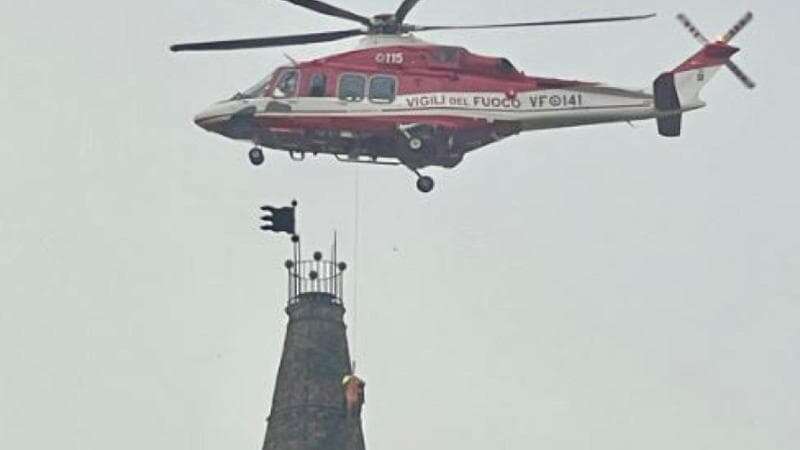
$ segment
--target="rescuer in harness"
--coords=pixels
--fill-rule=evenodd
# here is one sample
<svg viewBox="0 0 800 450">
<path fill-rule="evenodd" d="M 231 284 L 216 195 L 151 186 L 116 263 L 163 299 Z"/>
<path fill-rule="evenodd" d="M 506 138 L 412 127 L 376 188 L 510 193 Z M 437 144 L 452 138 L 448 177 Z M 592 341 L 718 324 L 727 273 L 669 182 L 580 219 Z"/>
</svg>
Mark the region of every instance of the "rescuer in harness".
<svg viewBox="0 0 800 450">
<path fill-rule="evenodd" d="M 344 390 L 347 413 L 349 417 L 359 417 L 364 403 L 364 390 L 365 382 L 356 376 L 354 375 L 346 375 L 341 382 Z"/>
</svg>

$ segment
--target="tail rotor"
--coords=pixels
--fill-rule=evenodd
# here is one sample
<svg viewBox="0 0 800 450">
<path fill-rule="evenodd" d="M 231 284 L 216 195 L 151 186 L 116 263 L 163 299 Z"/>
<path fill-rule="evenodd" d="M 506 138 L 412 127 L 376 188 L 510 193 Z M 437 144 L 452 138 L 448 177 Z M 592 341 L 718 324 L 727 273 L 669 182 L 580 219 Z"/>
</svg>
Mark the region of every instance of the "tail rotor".
<svg viewBox="0 0 800 450">
<path fill-rule="evenodd" d="M 754 16 L 752 12 L 747 12 L 724 36 L 717 41 L 718 43 L 727 44 L 735 37 L 753 20 Z M 685 14 L 678 14 L 677 18 L 697 41 L 704 45 L 711 45 L 712 43 L 690 20 Z M 749 89 L 754 89 L 756 86 L 755 82 L 745 74 L 741 68 L 731 61 L 727 61 L 725 65 L 733 74 L 737 78 Z"/>
</svg>

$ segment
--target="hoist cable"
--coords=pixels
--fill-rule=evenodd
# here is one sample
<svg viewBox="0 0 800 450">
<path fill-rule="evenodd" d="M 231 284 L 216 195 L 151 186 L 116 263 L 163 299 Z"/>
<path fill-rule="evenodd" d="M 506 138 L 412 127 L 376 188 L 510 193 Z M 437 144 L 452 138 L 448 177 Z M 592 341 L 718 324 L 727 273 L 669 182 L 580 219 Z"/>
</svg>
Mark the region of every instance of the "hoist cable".
<svg viewBox="0 0 800 450">
<path fill-rule="evenodd" d="M 352 302 L 353 317 L 352 322 L 352 331 L 353 341 L 351 344 L 351 357 L 354 366 L 357 359 L 359 345 L 358 338 L 358 276 L 359 266 L 358 262 L 359 246 L 359 239 L 360 199 L 360 167 L 355 167 L 354 194 L 354 227 L 353 250 L 353 279 Z"/>
</svg>

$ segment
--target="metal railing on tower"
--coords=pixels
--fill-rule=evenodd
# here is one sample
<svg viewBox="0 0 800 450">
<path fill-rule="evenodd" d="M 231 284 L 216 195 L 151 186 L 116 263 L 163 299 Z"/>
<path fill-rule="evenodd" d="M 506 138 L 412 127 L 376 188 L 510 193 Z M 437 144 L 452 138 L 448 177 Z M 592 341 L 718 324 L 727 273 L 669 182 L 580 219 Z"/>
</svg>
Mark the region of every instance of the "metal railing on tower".
<svg viewBox="0 0 800 450">
<path fill-rule="evenodd" d="M 314 252 L 312 259 L 302 259 L 300 238 L 295 234 L 292 238 L 293 246 L 293 258 L 285 262 L 288 278 L 288 284 L 287 301 L 289 306 L 295 305 L 303 294 L 310 293 L 322 293 L 331 295 L 331 302 L 338 305 L 342 305 L 344 289 L 343 275 L 347 267 L 346 263 L 337 261 L 336 240 L 334 240 L 331 259 L 325 259 L 321 251 Z"/>
</svg>

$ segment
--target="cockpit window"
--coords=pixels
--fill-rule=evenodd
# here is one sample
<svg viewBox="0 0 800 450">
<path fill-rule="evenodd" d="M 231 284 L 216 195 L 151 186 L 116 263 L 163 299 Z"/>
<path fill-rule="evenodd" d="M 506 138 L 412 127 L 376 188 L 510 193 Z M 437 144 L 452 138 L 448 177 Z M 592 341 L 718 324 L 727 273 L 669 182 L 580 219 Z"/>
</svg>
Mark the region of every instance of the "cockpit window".
<svg viewBox="0 0 800 450">
<path fill-rule="evenodd" d="M 244 98 L 255 98 L 263 96 L 265 92 L 269 89 L 269 84 L 274 75 L 270 75 L 257 83 L 243 92 L 238 94 L 234 97 L 235 99 Z"/>
<path fill-rule="evenodd" d="M 299 78 L 299 71 L 291 69 L 285 71 L 280 74 L 275 86 L 273 93 L 273 97 L 279 98 L 286 97 L 292 97 L 296 95 Z"/>
</svg>

